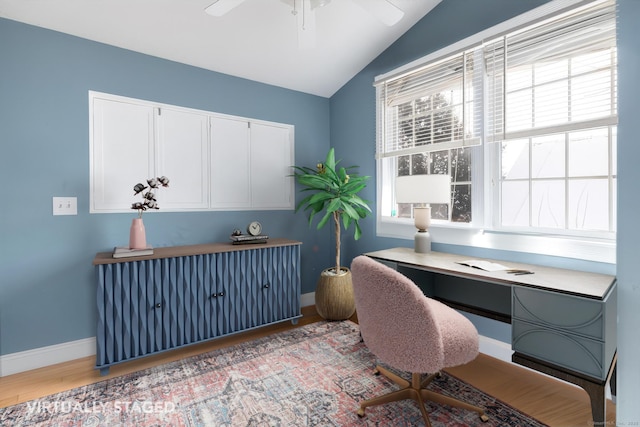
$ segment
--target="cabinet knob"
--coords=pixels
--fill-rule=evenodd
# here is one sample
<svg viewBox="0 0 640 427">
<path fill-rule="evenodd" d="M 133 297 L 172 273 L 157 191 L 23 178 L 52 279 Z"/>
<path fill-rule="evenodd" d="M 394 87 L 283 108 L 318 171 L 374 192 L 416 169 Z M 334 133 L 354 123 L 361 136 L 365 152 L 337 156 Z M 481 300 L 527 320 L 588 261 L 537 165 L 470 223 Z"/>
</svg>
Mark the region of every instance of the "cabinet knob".
<svg viewBox="0 0 640 427">
<path fill-rule="evenodd" d="M 266 284 L 265 285 L 264 283 L 263 288 L 270 288 L 270 284 L 268 283 Z"/>
<path fill-rule="evenodd" d="M 162 304 L 160 303 L 158 303 L 154 306 L 157 308 L 161 308 Z"/>
<path fill-rule="evenodd" d="M 218 294 L 216 293 L 212 293 L 214 294 L 211 294 L 210 298 L 213 298 L 218 296 Z"/>
<path fill-rule="evenodd" d="M 218 296 L 222 296 L 221 297 L 225 295 L 225 293 L 224 292 L 220 292 L 218 295 Z"/>
</svg>

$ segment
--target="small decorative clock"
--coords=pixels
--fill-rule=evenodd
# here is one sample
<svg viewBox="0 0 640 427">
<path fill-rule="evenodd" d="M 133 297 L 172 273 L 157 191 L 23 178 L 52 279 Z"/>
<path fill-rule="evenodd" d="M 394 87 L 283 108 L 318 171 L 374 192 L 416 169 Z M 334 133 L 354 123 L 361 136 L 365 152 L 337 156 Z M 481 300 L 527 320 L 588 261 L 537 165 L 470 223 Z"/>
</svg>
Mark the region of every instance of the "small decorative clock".
<svg viewBox="0 0 640 427">
<path fill-rule="evenodd" d="M 247 227 L 247 231 L 249 235 L 256 236 L 260 235 L 262 231 L 262 225 L 257 221 L 252 221 Z"/>
</svg>

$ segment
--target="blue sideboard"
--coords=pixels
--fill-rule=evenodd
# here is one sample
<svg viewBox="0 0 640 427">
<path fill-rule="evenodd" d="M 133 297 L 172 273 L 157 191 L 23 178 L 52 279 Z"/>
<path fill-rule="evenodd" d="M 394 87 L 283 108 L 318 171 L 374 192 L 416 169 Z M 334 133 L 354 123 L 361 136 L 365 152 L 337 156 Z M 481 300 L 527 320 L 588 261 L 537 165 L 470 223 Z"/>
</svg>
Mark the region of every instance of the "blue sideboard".
<svg viewBox="0 0 640 427">
<path fill-rule="evenodd" d="M 284 239 L 270 239 L 266 244 L 238 245 L 219 243 L 154 249 L 154 255 L 114 259 L 111 252 L 97 254 L 93 262 L 96 271 L 98 317 L 96 339 L 96 366 L 103 376 L 107 374 L 111 365 L 287 320 L 296 323 L 300 315 L 300 242 Z"/>
</svg>

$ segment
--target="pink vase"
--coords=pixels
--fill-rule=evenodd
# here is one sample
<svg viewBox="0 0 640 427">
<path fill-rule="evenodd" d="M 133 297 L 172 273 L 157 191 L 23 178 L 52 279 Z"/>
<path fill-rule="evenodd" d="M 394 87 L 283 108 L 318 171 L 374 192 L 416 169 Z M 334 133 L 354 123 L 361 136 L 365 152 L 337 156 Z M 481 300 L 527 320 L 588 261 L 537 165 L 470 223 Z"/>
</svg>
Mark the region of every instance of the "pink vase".
<svg viewBox="0 0 640 427">
<path fill-rule="evenodd" d="M 143 222 L 141 218 L 134 218 L 131 225 L 130 230 L 130 234 L 129 249 L 143 249 L 147 247 L 145 230 Z"/>
</svg>

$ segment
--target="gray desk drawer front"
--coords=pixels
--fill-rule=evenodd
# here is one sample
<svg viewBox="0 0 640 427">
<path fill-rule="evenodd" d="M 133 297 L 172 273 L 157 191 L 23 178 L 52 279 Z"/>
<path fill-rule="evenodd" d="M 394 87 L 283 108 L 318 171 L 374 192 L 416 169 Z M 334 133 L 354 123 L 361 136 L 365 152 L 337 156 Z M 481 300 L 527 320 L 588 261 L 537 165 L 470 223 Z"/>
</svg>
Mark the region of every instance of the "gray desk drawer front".
<svg viewBox="0 0 640 427">
<path fill-rule="evenodd" d="M 514 287 L 512 291 L 512 346 L 514 351 L 540 359 L 601 380 L 605 379 L 616 349 L 616 320 L 617 288 L 615 284 L 603 300 L 592 299 L 528 288 Z"/>
<path fill-rule="evenodd" d="M 595 378 L 602 379 L 606 378 L 608 365 L 605 355 L 605 344 L 601 341 L 595 340 L 566 333 L 560 330 L 546 328 L 523 321 L 514 319 L 512 324 L 513 336 L 513 350 L 519 353 L 526 354 Z"/>
<path fill-rule="evenodd" d="M 512 314 L 514 318 L 518 318 L 552 328 L 556 328 L 602 341 L 605 336 L 605 317 L 603 301 L 594 300 L 540 290 L 523 288 L 513 288 Z"/>
</svg>

